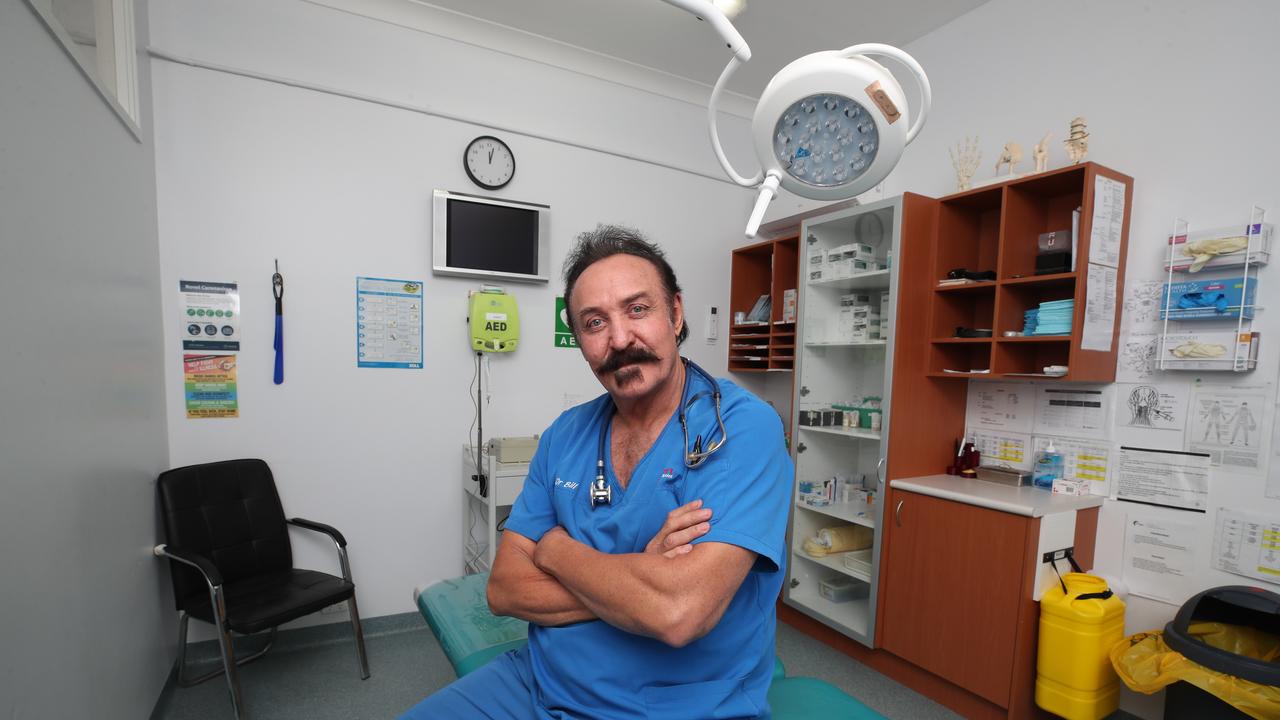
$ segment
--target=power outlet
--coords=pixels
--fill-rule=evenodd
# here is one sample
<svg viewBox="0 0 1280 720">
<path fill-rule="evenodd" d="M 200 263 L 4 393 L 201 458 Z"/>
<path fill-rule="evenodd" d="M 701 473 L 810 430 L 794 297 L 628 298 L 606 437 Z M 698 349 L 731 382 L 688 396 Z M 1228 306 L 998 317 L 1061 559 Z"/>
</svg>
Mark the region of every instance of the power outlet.
<svg viewBox="0 0 1280 720">
<path fill-rule="evenodd" d="M 326 607 L 321 610 L 321 614 L 325 615 L 332 614 L 340 614 L 348 612 L 348 605 L 346 601 L 342 601 L 342 602 Z"/>
</svg>

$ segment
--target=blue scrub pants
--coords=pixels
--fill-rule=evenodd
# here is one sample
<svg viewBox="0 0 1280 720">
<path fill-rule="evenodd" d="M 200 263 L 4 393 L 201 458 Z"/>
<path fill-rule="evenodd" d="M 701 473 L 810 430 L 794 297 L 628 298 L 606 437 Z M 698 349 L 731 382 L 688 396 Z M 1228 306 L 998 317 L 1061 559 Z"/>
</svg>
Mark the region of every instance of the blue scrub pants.
<svg viewBox="0 0 1280 720">
<path fill-rule="evenodd" d="M 400 720 L 450 720 L 455 718 L 469 720 L 473 718 L 489 720 L 530 720 L 544 716 L 535 701 L 535 693 L 526 647 L 503 654 L 431 695 L 402 715 Z"/>
</svg>

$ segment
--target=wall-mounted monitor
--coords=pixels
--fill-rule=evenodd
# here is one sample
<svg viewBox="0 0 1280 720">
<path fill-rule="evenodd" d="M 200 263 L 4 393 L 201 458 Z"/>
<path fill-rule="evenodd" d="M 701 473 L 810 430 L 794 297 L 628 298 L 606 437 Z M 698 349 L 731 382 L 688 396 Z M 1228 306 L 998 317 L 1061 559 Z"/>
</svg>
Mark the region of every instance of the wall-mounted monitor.
<svg viewBox="0 0 1280 720">
<path fill-rule="evenodd" d="M 550 282 L 549 226 L 549 206 L 440 190 L 433 192 L 433 274 L 524 282 Z"/>
</svg>

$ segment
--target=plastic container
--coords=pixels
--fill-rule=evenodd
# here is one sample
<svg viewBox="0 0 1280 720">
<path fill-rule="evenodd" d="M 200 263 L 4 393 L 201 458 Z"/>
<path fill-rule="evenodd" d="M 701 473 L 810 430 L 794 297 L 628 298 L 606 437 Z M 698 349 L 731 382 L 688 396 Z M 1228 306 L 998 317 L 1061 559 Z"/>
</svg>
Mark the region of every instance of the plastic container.
<svg viewBox="0 0 1280 720">
<path fill-rule="evenodd" d="M 824 598 L 832 602 L 841 603 L 860 598 L 866 598 L 869 594 L 869 586 L 850 577 L 844 575 L 840 575 L 820 581 L 819 586 L 819 594 Z"/>
<path fill-rule="evenodd" d="M 1109 590 L 1104 578 L 1084 573 L 1069 573 L 1061 577 L 1068 591 L 1064 593 L 1060 585 L 1054 585 L 1041 599 L 1035 697 L 1038 706 L 1069 720 L 1100 720 L 1115 711 L 1119 705 L 1120 681 L 1109 660 L 1109 650 L 1124 638 L 1124 602 Z"/>
<path fill-rule="evenodd" d="M 1062 454 L 1057 452 L 1051 441 L 1045 449 L 1038 452 L 1033 471 L 1033 486 L 1052 491 L 1054 481 L 1063 477 L 1064 473 L 1064 460 Z"/>
</svg>

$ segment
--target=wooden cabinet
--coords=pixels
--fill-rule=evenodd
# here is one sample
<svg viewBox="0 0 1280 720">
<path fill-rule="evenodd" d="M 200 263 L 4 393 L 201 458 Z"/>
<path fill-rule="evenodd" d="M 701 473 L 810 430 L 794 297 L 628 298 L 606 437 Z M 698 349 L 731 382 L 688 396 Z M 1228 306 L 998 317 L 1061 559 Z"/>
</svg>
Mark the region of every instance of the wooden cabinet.
<svg viewBox="0 0 1280 720">
<path fill-rule="evenodd" d="M 914 280 L 930 285 L 928 376 L 946 378 L 996 378 L 1038 376 L 1042 379 L 1045 365 L 1067 365 L 1069 372 L 1057 381 L 1114 382 L 1117 348 L 1113 340 L 1109 350 L 1087 349 L 1082 337 L 1089 294 L 1105 292 L 1101 283 L 1089 289 L 1090 250 L 1096 186 L 1099 177 L 1120 183 L 1125 188 L 1118 261 L 1111 291 L 1114 313 L 1109 330 L 1113 338 L 1121 320 L 1117 305 L 1122 298 L 1133 179 L 1094 163 L 1085 163 L 940 198 L 936 231 L 932 239 L 932 263 L 926 274 Z M 1075 300 L 1070 335 L 1004 337 L 1006 331 L 1022 332 L 1026 311 L 1038 308 L 1043 301 Z M 1073 271 L 1036 275 L 1037 239 L 1041 233 L 1073 229 L 1073 214 L 1078 210 Z M 938 286 L 953 269 L 995 272 L 996 280 L 973 284 Z M 992 338 L 956 337 L 958 327 L 993 330 Z"/>
<path fill-rule="evenodd" d="M 887 552 L 881 599 L 883 622 L 881 647 L 1002 707 L 1009 707 L 1025 572 L 1035 568 L 1028 561 L 1028 552 L 1034 553 L 1037 537 L 1031 532 L 1038 522 L 1030 518 L 894 489 L 887 515 L 893 538 Z"/>
<path fill-rule="evenodd" d="M 792 371 L 794 364 L 796 341 L 796 319 L 784 317 L 784 299 L 787 290 L 796 292 L 798 275 L 797 257 L 799 237 L 792 235 L 755 244 L 734 250 L 731 259 L 730 310 L 727 321 L 729 328 L 728 369 L 733 372 Z M 749 314 L 761 296 L 768 296 L 772 302 L 768 320 L 740 323 L 733 322 L 737 313 Z"/>
</svg>

